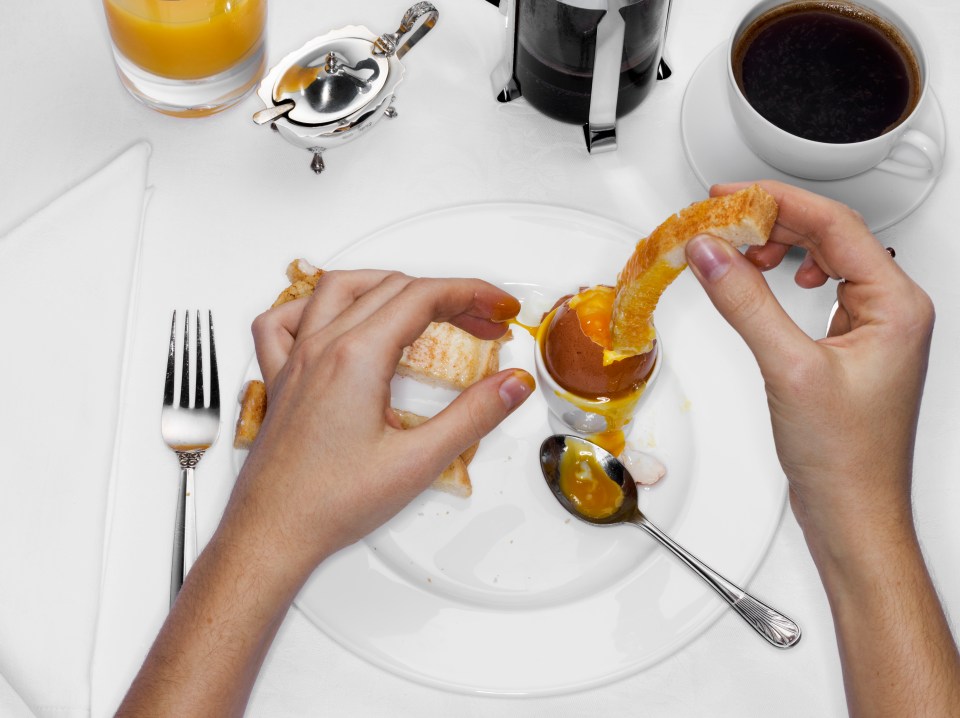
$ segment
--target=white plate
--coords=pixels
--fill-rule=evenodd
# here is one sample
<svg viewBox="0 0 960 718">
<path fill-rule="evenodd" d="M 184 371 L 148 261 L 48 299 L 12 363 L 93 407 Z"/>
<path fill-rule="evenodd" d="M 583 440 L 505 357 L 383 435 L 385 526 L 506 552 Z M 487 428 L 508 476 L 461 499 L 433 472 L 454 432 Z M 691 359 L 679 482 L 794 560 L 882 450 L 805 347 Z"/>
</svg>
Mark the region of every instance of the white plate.
<svg viewBox="0 0 960 718">
<path fill-rule="evenodd" d="M 599 528 L 582 524 L 565 513 L 545 486 L 537 461 L 539 444 L 550 433 L 545 402 L 536 394 L 482 443 L 470 469 L 475 493 L 467 500 L 428 490 L 383 528 L 322 564 L 299 595 L 295 604 L 319 627 L 351 651 L 388 670 L 426 684 L 458 691 L 507 695 L 560 693 L 589 687 L 635 672 L 664 658 L 701 633 L 726 607 L 693 573 L 634 527 Z M 773 449 L 762 383 L 750 353 L 714 310 L 689 272 L 668 289 L 656 314 L 665 352 L 663 371 L 629 437 L 630 445 L 650 451 L 667 466 L 667 477 L 641 493 L 641 505 L 652 520 L 728 578 L 743 585 L 761 562 L 781 516 L 786 484 Z M 640 233 L 596 216 L 552 206 L 517 204 L 463 206 L 417 217 L 377 232 L 326 263 L 326 268 L 393 268 L 424 276 L 478 276 L 508 288 L 523 301 L 525 318 L 537 317 L 555 298 L 583 284 L 613 281 Z M 394 379 L 394 401 L 432 415 L 451 397 L 408 379 Z M 521 366 L 533 372 L 533 338 L 517 330 L 500 355 L 502 367 Z M 788 597 L 771 596 L 774 605 Z"/>
<path fill-rule="evenodd" d="M 724 43 L 710 52 L 695 71 L 685 91 L 681 111 L 681 128 L 683 144 L 689 164 L 704 187 L 721 182 L 777 179 L 838 200 L 860 212 L 873 233 L 888 228 L 908 215 L 926 199 L 936 182 L 936 178 L 913 179 L 874 169 L 846 179 L 826 181 L 808 180 L 789 175 L 772 167 L 752 152 L 742 138 L 729 108 Z M 945 126 L 940 104 L 931 87 L 912 126 L 930 136 L 945 152 L 946 142 Z M 917 151 L 908 147 L 895 151 L 895 157 L 904 161 L 922 163 L 924 158 L 910 156 Z"/>
</svg>

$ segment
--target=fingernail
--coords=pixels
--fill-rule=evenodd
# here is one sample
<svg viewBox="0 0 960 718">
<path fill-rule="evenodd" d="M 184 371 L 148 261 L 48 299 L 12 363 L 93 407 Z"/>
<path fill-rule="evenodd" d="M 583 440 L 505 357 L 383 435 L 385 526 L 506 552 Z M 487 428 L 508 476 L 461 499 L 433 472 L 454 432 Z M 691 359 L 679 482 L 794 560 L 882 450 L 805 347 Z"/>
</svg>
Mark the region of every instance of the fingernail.
<svg viewBox="0 0 960 718">
<path fill-rule="evenodd" d="M 515 318 L 520 311 L 521 306 L 518 300 L 510 295 L 497 301 L 492 307 L 490 317 L 493 322 L 503 322 Z"/>
<path fill-rule="evenodd" d="M 514 370 L 510 376 L 500 385 L 499 393 L 504 405 L 508 411 L 512 410 L 525 400 L 536 388 L 536 383 L 533 377 L 527 372 L 520 370 Z"/>
<path fill-rule="evenodd" d="M 812 254 L 807 253 L 797 271 L 798 274 L 807 271 L 813 267 L 816 266 L 816 262 Z"/>
<path fill-rule="evenodd" d="M 698 235 L 689 241 L 686 248 L 686 253 L 688 261 L 705 280 L 712 282 L 718 280 L 727 272 L 731 265 L 731 255 L 722 241 L 706 235 Z"/>
</svg>

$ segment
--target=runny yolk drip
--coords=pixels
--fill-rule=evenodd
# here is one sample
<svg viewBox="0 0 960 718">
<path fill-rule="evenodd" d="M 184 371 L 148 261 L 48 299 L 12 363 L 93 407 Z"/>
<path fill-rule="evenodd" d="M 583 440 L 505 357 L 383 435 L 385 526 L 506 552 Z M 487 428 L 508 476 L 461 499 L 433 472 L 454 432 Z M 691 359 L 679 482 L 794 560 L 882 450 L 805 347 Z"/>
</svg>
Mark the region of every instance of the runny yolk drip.
<svg viewBox="0 0 960 718">
<path fill-rule="evenodd" d="M 562 493 L 573 505 L 577 512 L 588 518 L 601 519 L 613 515 L 622 505 L 624 497 L 621 487 L 606 474 L 594 454 L 589 448 L 576 446 L 568 440 L 560 460 L 559 471 L 559 486 Z"/>
<path fill-rule="evenodd" d="M 532 337 L 536 338 L 540 327 L 539 325 L 528 325 L 521 322 L 515 317 L 506 321 L 510 326 L 515 326 L 529 333 Z"/>
<path fill-rule="evenodd" d="M 589 440 L 605 449 L 614 456 L 620 456 L 624 450 L 626 445 L 626 439 L 624 431 L 620 427 L 606 431 L 592 434 L 587 437 Z"/>
<path fill-rule="evenodd" d="M 569 304 L 570 308 L 576 312 L 582 332 L 595 343 L 605 349 L 610 349 L 612 345 L 611 332 L 611 321 L 615 291 L 614 287 L 604 286 L 596 286 L 583 291 L 571 298 Z"/>
</svg>

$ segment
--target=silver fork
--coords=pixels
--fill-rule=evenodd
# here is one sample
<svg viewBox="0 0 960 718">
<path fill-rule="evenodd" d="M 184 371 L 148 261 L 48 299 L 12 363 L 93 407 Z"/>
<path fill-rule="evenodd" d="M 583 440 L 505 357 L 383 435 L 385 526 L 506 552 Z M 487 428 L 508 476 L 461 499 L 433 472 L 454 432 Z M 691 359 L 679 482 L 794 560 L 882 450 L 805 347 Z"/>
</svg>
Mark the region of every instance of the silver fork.
<svg viewBox="0 0 960 718">
<path fill-rule="evenodd" d="M 194 401 L 192 407 L 190 400 L 190 311 L 185 312 L 180 394 L 178 404 L 174 404 L 176 344 L 176 311 L 173 311 L 161 417 L 161 433 L 166 444 L 177 453 L 181 469 L 175 529 L 171 575 L 170 600 L 171 607 L 197 555 L 196 515 L 194 501 L 194 468 L 219 435 L 220 411 L 219 387 L 212 312 L 208 312 L 210 373 L 209 406 L 205 406 L 201 329 L 202 322 L 198 310 L 196 318 L 196 336 L 194 347 L 196 360 Z"/>
</svg>

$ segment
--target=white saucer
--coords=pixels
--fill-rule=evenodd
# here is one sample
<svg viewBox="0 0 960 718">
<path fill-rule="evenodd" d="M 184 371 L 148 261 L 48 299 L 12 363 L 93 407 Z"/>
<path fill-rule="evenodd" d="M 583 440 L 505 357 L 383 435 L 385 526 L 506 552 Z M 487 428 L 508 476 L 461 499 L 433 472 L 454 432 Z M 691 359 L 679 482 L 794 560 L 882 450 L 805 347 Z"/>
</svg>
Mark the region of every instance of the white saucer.
<svg viewBox="0 0 960 718">
<path fill-rule="evenodd" d="M 686 157 L 698 179 L 706 188 L 715 183 L 763 179 L 777 179 L 841 201 L 860 212 L 873 233 L 888 228 L 908 215 L 924 201 L 934 186 L 937 178 L 913 179 L 878 170 L 871 170 L 847 179 L 828 181 L 807 180 L 786 174 L 770 166 L 750 150 L 742 138 L 729 110 L 724 43 L 710 52 L 695 71 L 685 91 L 681 111 L 681 132 Z M 945 126 L 941 106 L 931 87 L 913 126 L 928 135 L 944 149 L 946 142 Z M 912 149 L 906 148 L 894 153 L 897 158 L 903 153 L 905 161 L 918 161 L 906 156 Z"/>
</svg>

